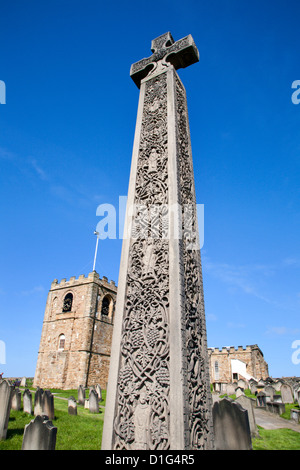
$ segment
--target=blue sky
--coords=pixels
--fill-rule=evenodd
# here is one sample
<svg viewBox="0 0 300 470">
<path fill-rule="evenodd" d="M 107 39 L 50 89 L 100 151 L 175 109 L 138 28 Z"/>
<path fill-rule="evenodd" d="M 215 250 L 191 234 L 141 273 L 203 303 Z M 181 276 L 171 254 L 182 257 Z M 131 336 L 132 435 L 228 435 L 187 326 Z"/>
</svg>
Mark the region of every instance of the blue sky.
<svg viewBox="0 0 300 470">
<path fill-rule="evenodd" d="M 208 346 L 221 346 L 259 344 L 273 377 L 293 375 L 300 376 L 300 365 L 292 362 L 292 343 L 300 339 L 300 249 L 300 106 L 292 103 L 292 81 L 300 79 L 299 40 L 299 2 L 255 0 L 151 1 L 107 2 L 87 1 L 1 1 L 0 40 L 1 45 L 0 78 L 6 85 L 6 105 L 0 105 L 0 208 L 1 220 L 0 243 L 0 339 L 5 345 L 5 364 L 0 364 L 5 376 L 34 376 L 47 294 L 52 281 L 92 272 L 95 243 L 94 231 L 99 220 L 95 213 L 99 204 L 108 203 L 118 207 L 118 198 L 127 194 L 139 90 L 128 76 L 131 64 L 150 55 L 151 40 L 168 31 L 177 40 L 191 33 L 200 52 L 200 62 L 179 72 L 187 92 L 197 199 L 205 208 L 205 238 L 202 254 Z M 117 282 L 122 240 L 100 240 L 96 271 Z"/>
</svg>

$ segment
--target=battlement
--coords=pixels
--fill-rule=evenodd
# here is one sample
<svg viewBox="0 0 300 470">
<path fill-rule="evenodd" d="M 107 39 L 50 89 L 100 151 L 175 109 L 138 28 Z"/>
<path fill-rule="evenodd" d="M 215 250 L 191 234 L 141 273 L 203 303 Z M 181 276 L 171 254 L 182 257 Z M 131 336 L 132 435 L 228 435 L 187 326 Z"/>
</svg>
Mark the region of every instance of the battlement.
<svg viewBox="0 0 300 470">
<path fill-rule="evenodd" d="M 237 347 L 233 346 L 226 346 L 221 348 L 217 347 L 215 347 L 207 348 L 213 353 L 226 353 L 243 352 L 250 352 L 254 349 L 258 348 L 259 349 L 257 345 L 246 345 L 246 347 L 240 346 Z"/>
<path fill-rule="evenodd" d="M 117 287 L 114 280 L 108 281 L 108 278 L 104 275 L 101 279 L 96 271 L 93 271 L 86 276 L 82 273 L 76 280 L 76 276 L 72 276 L 68 281 L 65 277 L 59 283 L 58 279 L 54 279 L 54 280 L 51 284 L 51 290 L 59 289 L 61 288 L 70 287 L 85 283 L 87 284 L 91 282 L 95 282 L 116 291 Z"/>
</svg>

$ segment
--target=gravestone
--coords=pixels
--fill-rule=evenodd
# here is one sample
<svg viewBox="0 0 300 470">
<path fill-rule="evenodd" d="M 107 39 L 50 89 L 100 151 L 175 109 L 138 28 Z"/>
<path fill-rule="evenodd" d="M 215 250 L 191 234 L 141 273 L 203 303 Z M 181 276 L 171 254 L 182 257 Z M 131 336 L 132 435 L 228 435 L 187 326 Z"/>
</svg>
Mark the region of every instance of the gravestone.
<svg viewBox="0 0 300 470">
<path fill-rule="evenodd" d="M 90 413 L 99 413 L 99 403 L 98 396 L 97 392 L 93 389 L 91 389 L 89 395 L 89 409 Z"/>
<path fill-rule="evenodd" d="M 236 385 L 232 383 L 227 383 L 229 384 L 225 384 L 224 391 L 224 393 L 227 393 L 227 395 L 234 395 L 236 390 Z"/>
<path fill-rule="evenodd" d="M 130 75 L 140 90 L 140 94 L 133 150 L 117 296 L 102 444 L 102 450 L 119 449 L 129 450 L 166 449 L 209 449 L 213 447 L 212 404 L 210 389 L 202 273 L 193 168 L 185 89 L 176 70 L 199 61 L 199 54 L 191 35 L 175 42 L 169 32 L 153 40 L 151 46 L 152 56 L 132 65 Z"/>
<path fill-rule="evenodd" d="M 72 396 L 68 398 L 68 414 L 73 415 L 77 415 L 77 404 L 75 398 Z"/>
<path fill-rule="evenodd" d="M 254 381 L 250 384 L 250 388 L 251 394 L 255 395 L 257 392 L 257 382 L 254 382 Z"/>
<path fill-rule="evenodd" d="M 85 387 L 84 389 L 83 385 L 79 385 L 78 390 L 78 404 L 80 405 L 84 405 L 85 403 L 85 397 L 86 399 L 85 392 Z"/>
<path fill-rule="evenodd" d="M 95 388 L 98 395 L 99 402 L 103 401 L 102 400 L 102 392 L 101 388 L 99 384 L 98 385 L 97 383 Z"/>
<path fill-rule="evenodd" d="M 54 419 L 54 398 L 50 390 L 45 390 L 42 396 L 42 414 L 48 416 L 48 417 L 50 421 Z"/>
<path fill-rule="evenodd" d="M 270 399 L 272 402 L 275 394 L 275 390 L 274 387 L 270 385 L 266 385 L 263 390 L 266 396 L 266 397 L 270 397 Z"/>
<path fill-rule="evenodd" d="M 237 388 L 236 386 L 235 393 L 237 399 L 239 397 L 245 395 L 244 393 L 244 389 L 238 386 Z"/>
<path fill-rule="evenodd" d="M 8 380 L 2 380 L 0 384 L 0 440 L 5 440 L 6 438 L 7 431 L 10 413 L 11 405 L 11 400 L 13 389 L 13 387 Z"/>
<path fill-rule="evenodd" d="M 29 414 L 33 414 L 32 397 L 32 395 L 29 389 L 25 389 L 24 393 L 23 394 L 23 410 L 24 412 Z"/>
<path fill-rule="evenodd" d="M 267 400 L 266 402 L 266 397 L 265 393 L 261 391 L 262 392 L 257 393 L 257 407 L 263 408 L 261 407 L 266 407 Z"/>
<path fill-rule="evenodd" d="M 49 417 L 38 415 L 29 424 L 25 425 L 22 446 L 22 450 L 55 450 L 56 441 L 57 429 L 48 418 Z"/>
<path fill-rule="evenodd" d="M 26 387 L 26 377 L 23 377 L 21 380 L 20 386 L 22 387 Z"/>
<path fill-rule="evenodd" d="M 279 415 L 285 413 L 285 405 L 284 403 L 274 402 L 267 402 L 266 405 L 266 410 L 272 413 Z"/>
<path fill-rule="evenodd" d="M 298 409 L 291 409 L 290 412 L 290 419 L 300 424 L 300 410 Z"/>
<path fill-rule="evenodd" d="M 282 403 L 282 399 L 281 395 L 275 394 L 274 394 L 273 398 L 273 402 L 278 403 Z"/>
<path fill-rule="evenodd" d="M 214 426 L 215 448 L 217 450 L 251 450 L 252 448 L 251 436 L 248 413 L 240 404 L 230 399 L 225 398 L 213 404 L 213 420 Z"/>
<path fill-rule="evenodd" d="M 247 388 L 247 384 L 245 380 L 243 379 L 239 379 L 237 382 L 237 386 L 244 390 Z"/>
<path fill-rule="evenodd" d="M 34 416 L 42 415 L 43 413 L 43 396 L 44 390 L 38 387 L 35 393 L 34 402 Z"/>
<path fill-rule="evenodd" d="M 283 404 L 284 403 L 292 403 L 294 402 L 292 388 L 287 384 L 283 384 L 280 390 Z"/>
<path fill-rule="evenodd" d="M 21 409 L 21 391 L 17 388 L 16 387 L 13 391 L 11 401 L 11 409 L 18 411 Z"/>
<path fill-rule="evenodd" d="M 84 406 L 85 409 L 89 409 L 89 399 L 85 399 Z"/>
<path fill-rule="evenodd" d="M 255 400 L 251 398 L 244 395 L 239 397 L 235 400 L 235 401 L 240 404 L 243 408 L 247 410 L 248 414 L 249 423 L 251 435 L 253 437 L 255 437 L 259 435 L 258 430 L 256 423 L 254 411 L 255 405 Z"/>
</svg>

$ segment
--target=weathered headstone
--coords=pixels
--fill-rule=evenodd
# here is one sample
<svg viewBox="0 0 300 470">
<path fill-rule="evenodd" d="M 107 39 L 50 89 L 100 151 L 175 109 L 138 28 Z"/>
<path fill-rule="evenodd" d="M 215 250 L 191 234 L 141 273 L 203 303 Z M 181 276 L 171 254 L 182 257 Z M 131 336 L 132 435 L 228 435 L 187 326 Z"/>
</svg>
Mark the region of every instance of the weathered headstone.
<svg viewBox="0 0 300 470">
<path fill-rule="evenodd" d="M 229 384 L 225 384 L 224 393 L 227 393 L 227 395 L 233 395 L 235 394 L 236 386 L 236 385 L 232 383 L 227 383 Z"/>
<path fill-rule="evenodd" d="M 18 411 L 21 409 L 21 391 L 17 388 L 16 387 L 13 391 L 11 401 L 11 409 Z"/>
<path fill-rule="evenodd" d="M 42 402 L 44 390 L 38 387 L 35 393 L 34 402 L 34 416 L 42 415 L 43 413 L 43 400 Z"/>
<path fill-rule="evenodd" d="M 79 385 L 78 390 L 78 404 L 80 405 L 84 405 L 85 403 L 85 397 L 86 399 L 85 391 L 85 387 L 84 389 L 83 385 Z"/>
<path fill-rule="evenodd" d="M 22 446 L 22 450 L 55 450 L 56 441 L 57 429 L 48 418 L 44 416 L 38 415 L 29 424 L 25 425 Z"/>
<path fill-rule="evenodd" d="M 258 430 L 256 423 L 254 411 L 255 405 L 255 400 L 251 398 L 244 395 L 243 395 L 234 400 L 242 406 L 242 408 L 246 409 L 248 413 L 249 424 L 250 428 L 251 436 L 254 437 L 259 435 Z"/>
<path fill-rule="evenodd" d="M 298 409 L 291 409 L 290 412 L 290 419 L 300 424 L 300 410 Z"/>
<path fill-rule="evenodd" d="M 286 384 L 283 384 L 280 390 L 283 404 L 284 403 L 292 403 L 294 402 L 292 389 L 290 385 Z"/>
<path fill-rule="evenodd" d="M 24 412 L 29 414 L 33 414 L 32 397 L 32 395 L 29 389 L 25 389 L 24 393 L 23 394 L 23 410 Z"/>
<path fill-rule="evenodd" d="M 21 380 L 20 386 L 22 387 L 26 387 L 26 377 L 24 376 Z"/>
<path fill-rule="evenodd" d="M 251 450 L 252 448 L 251 436 L 248 413 L 240 404 L 226 398 L 225 398 L 213 404 L 213 420 L 214 426 L 215 446 L 216 450 Z"/>
<path fill-rule="evenodd" d="M 13 390 L 13 386 L 6 380 L 2 380 L 0 384 L 0 440 L 5 440 L 6 438 L 9 419 L 11 406 L 11 399 Z"/>
<path fill-rule="evenodd" d="M 194 180 L 186 97 L 185 90 L 175 70 L 199 61 L 199 53 L 190 34 L 176 43 L 169 32 L 151 41 L 152 56 L 131 65 L 131 77 L 140 89 L 140 95 L 132 161 L 118 289 L 102 445 L 102 449 L 208 449 L 213 447 L 213 433 L 203 290 Z"/>
<path fill-rule="evenodd" d="M 239 379 L 237 382 L 237 386 L 243 389 L 244 391 L 247 387 L 247 384 L 245 380 L 243 379 Z"/>
<path fill-rule="evenodd" d="M 266 385 L 263 390 L 266 396 L 270 398 L 270 401 L 274 401 L 273 400 L 275 394 L 275 390 L 274 387 L 270 385 Z"/>
<path fill-rule="evenodd" d="M 266 402 L 267 404 L 266 397 L 266 396 L 264 392 L 260 391 L 259 393 L 258 391 L 256 398 L 257 396 L 257 407 L 266 407 Z"/>
<path fill-rule="evenodd" d="M 285 413 L 285 405 L 284 403 L 274 402 L 267 402 L 266 405 L 266 410 L 272 413 L 280 415 L 283 413 Z"/>
<path fill-rule="evenodd" d="M 48 416 L 48 417 L 50 421 L 54 419 L 55 415 L 54 406 L 54 398 L 50 390 L 45 390 L 42 396 L 42 414 Z"/>
<path fill-rule="evenodd" d="M 73 415 L 77 415 L 77 404 L 75 398 L 72 396 L 68 398 L 68 414 Z"/>
<path fill-rule="evenodd" d="M 98 395 L 99 402 L 102 401 L 102 390 L 99 384 L 98 385 L 97 383 L 95 388 Z"/>
<path fill-rule="evenodd" d="M 236 398 L 240 397 L 241 396 L 245 395 L 244 393 L 244 389 L 238 386 L 235 391 Z"/>
<path fill-rule="evenodd" d="M 91 389 L 89 395 L 89 409 L 90 413 L 99 413 L 99 403 L 98 396 L 97 392 L 93 389 Z"/>
<path fill-rule="evenodd" d="M 252 381 L 250 385 L 250 388 L 251 394 L 255 395 L 257 392 L 257 382 L 253 381 Z"/>
</svg>

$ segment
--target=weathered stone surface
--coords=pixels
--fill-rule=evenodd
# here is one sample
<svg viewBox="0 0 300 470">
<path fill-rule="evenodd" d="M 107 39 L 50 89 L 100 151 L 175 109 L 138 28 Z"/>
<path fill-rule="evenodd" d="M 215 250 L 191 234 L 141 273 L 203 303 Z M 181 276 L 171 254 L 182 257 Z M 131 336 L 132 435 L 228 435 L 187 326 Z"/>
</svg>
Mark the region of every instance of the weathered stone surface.
<svg viewBox="0 0 300 470">
<path fill-rule="evenodd" d="M 38 415 L 35 419 L 25 426 L 22 445 L 22 450 L 55 450 L 57 429 L 47 417 Z"/>
<path fill-rule="evenodd" d="M 250 428 L 251 436 L 254 437 L 259 435 L 257 426 L 256 424 L 254 411 L 255 405 L 255 400 L 244 395 L 239 397 L 238 397 L 235 401 L 241 405 L 243 409 L 247 410 L 248 414 L 249 424 Z"/>
<path fill-rule="evenodd" d="M 225 398 L 213 404 L 213 417 L 215 441 L 215 446 L 216 450 L 252 450 L 251 435 L 247 410 L 243 409 L 241 405 L 229 399 Z"/>
<path fill-rule="evenodd" d="M 63 280 L 59 283 L 56 279 L 52 284 L 47 300 L 36 369 L 33 386 L 47 388 L 76 389 L 80 383 L 88 386 L 98 383 L 105 389 L 108 376 L 114 318 L 114 310 L 117 288 L 113 281 L 108 282 L 107 278 L 99 279 L 97 272 L 92 272 L 86 277 L 82 275 L 77 280 L 74 276 L 69 281 Z M 67 310 L 68 305 L 65 306 L 64 301 L 68 294 L 73 294 L 73 299 L 69 306 L 71 310 Z M 102 310 L 104 299 L 109 299 L 108 310 Z M 62 334 L 64 335 L 64 341 L 59 341 Z"/>
<path fill-rule="evenodd" d="M 282 400 L 283 403 L 292 403 L 294 402 L 292 389 L 290 385 L 286 384 L 282 384 L 281 388 L 280 389 Z"/>
<path fill-rule="evenodd" d="M 29 389 L 25 389 L 24 393 L 23 394 L 23 410 L 24 412 L 29 414 L 33 414 L 32 395 L 32 394 Z"/>
<path fill-rule="evenodd" d="M 91 389 L 89 395 L 89 409 L 90 413 L 99 413 L 99 403 L 98 396 L 97 392 L 93 389 Z"/>
<path fill-rule="evenodd" d="M 48 416 L 48 417 L 50 421 L 54 419 L 55 415 L 54 406 L 54 398 L 52 394 L 49 390 L 45 390 L 42 396 L 42 414 Z"/>
<path fill-rule="evenodd" d="M 43 396 L 44 390 L 38 387 L 35 393 L 34 402 L 34 416 L 42 415 L 43 413 Z"/>
<path fill-rule="evenodd" d="M 140 96 L 131 170 L 126 219 L 119 278 L 116 311 L 102 445 L 102 449 L 198 449 L 211 448 L 213 444 L 211 401 L 208 376 L 208 363 L 201 264 L 196 215 L 196 202 L 185 90 L 174 68 L 193 63 L 198 56 L 191 39 L 175 42 L 170 34 L 166 33 L 153 41 L 153 56 L 134 64 L 131 69 L 131 76 L 140 88 Z M 145 225 L 145 212 L 149 213 L 151 209 L 156 211 L 155 226 Z M 186 224 L 181 239 L 177 236 L 183 230 L 183 219 Z M 184 213 L 184 205 L 189 206 L 190 212 Z M 129 214 L 134 205 L 137 210 Z"/>
<path fill-rule="evenodd" d="M 18 410 L 17 411 L 21 409 L 21 391 L 17 388 L 15 388 L 12 393 L 11 404 L 11 409 L 16 410 Z"/>
<path fill-rule="evenodd" d="M 75 398 L 72 396 L 68 398 L 68 414 L 73 415 L 77 415 L 77 404 Z"/>
<path fill-rule="evenodd" d="M 8 425 L 11 406 L 11 399 L 13 391 L 13 387 L 8 380 L 2 380 L 0 383 L 0 440 L 5 440 L 6 438 Z"/>
</svg>

